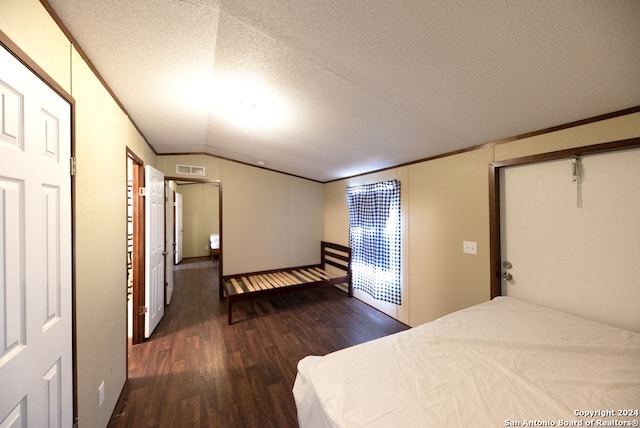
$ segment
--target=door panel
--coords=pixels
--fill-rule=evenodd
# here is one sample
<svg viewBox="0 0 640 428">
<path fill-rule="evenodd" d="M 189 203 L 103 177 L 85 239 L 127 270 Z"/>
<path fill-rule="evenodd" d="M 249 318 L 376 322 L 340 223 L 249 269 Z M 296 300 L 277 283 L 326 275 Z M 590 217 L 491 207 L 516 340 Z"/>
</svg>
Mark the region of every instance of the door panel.
<svg viewBox="0 0 640 428">
<path fill-rule="evenodd" d="M 174 198 L 174 191 L 167 184 L 166 188 L 165 211 L 165 217 L 166 221 L 165 228 L 165 275 L 167 304 L 170 304 L 174 288 L 173 275 L 173 265 L 175 249 L 174 228 L 174 213 L 175 207 Z"/>
<path fill-rule="evenodd" d="M 24 182 L 0 178 L 0 225 L 2 225 L 2 242 L 0 246 L 0 258 L 3 262 L 0 266 L 3 282 L 3 291 L 0 295 L 4 317 L 0 317 L 0 347 L 0 363 L 10 359 L 10 355 L 17 352 L 24 346 L 26 331 L 25 319 L 24 292 L 25 285 L 23 261 L 24 242 L 22 237 L 24 233 L 23 226 L 25 221 L 21 207 L 21 202 L 24 198 Z"/>
<path fill-rule="evenodd" d="M 175 215 L 175 219 L 176 225 L 175 230 L 176 248 L 176 252 L 175 263 L 178 264 L 180 263 L 183 257 L 183 201 L 182 194 L 176 192 L 175 197 L 176 206 Z"/>
<path fill-rule="evenodd" d="M 146 164 L 145 169 L 146 174 L 145 181 L 146 194 L 145 201 L 145 306 L 148 310 L 145 320 L 145 337 L 149 338 L 164 314 L 164 191 L 164 177 L 163 173 Z"/>
<path fill-rule="evenodd" d="M 71 426 L 73 418 L 72 388 L 71 221 L 71 181 L 69 167 L 71 151 L 71 106 L 28 70 L 4 49 L 0 48 L 0 194 L 0 386 L 0 426 L 41 426 Z"/>
</svg>

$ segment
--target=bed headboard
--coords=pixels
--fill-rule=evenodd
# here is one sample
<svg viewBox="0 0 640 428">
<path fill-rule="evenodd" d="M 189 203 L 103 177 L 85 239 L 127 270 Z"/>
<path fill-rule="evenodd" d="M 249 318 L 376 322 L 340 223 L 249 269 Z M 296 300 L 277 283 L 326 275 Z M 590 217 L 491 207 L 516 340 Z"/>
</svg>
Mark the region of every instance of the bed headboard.
<svg viewBox="0 0 640 428">
<path fill-rule="evenodd" d="M 343 245 L 322 241 L 321 242 L 321 265 L 322 269 L 325 269 L 327 264 L 342 270 L 351 275 L 351 248 Z"/>
</svg>

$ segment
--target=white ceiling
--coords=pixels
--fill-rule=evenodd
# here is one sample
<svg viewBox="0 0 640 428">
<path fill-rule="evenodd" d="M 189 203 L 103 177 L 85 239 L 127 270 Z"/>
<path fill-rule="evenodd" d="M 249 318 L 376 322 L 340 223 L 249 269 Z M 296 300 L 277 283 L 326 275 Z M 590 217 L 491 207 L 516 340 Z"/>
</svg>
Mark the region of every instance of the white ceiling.
<svg viewBox="0 0 640 428">
<path fill-rule="evenodd" d="M 227 158 L 321 181 L 326 181 L 376 170 L 640 105 L 640 0 L 122 0 L 48 0 L 157 153 L 207 153 Z M 237 114 L 249 112 L 238 127 Z"/>
</svg>

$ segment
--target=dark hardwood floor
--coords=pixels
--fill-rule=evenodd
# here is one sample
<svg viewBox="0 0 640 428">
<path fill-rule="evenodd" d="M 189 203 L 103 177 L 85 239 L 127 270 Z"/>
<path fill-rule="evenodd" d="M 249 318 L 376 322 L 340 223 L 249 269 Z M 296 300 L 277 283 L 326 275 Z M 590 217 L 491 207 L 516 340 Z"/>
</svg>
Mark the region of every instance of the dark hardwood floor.
<svg viewBox="0 0 640 428">
<path fill-rule="evenodd" d="M 234 325 L 228 326 L 226 302 L 218 299 L 218 264 L 204 258 L 180 264 L 175 271 L 175 292 L 162 320 L 150 340 L 129 348 L 129 376 L 110 422 L 110 428 L 127 427 L 297 427 L 297 419 L 292 390 L 298 361 L 306 355 L 322 355 L 346 347 L 403 330 L 407 327 L 332 287 L 297 292 L 268 299 L 237 303 L 234 307 Z"/>
</svg>

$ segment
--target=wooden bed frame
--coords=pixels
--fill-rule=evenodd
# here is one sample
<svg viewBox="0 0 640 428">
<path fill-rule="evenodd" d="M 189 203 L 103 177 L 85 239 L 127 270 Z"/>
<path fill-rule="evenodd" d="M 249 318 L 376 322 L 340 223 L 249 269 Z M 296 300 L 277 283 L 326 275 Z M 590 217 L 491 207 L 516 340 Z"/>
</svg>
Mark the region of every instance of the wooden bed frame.
<svg viewBox="0 0 640 428">
<path fill-rule="evenodd" d="M 351 276 L 351 248 L 342 245 L 321 241 L 321 260 L 319 264 L 266 271 L 231 275 L 223 277 L 224 288 L 228 301 L 228 324 L 232 325 L 232 306 L 234 302 L 276 295 L 293 291 L 329 285 L 348 284 L 348 296 L 353 298 L 353 290 Z M 342 270 L 345 274 L 336 274 L 325 270 L 327 264 Z"/>
</svg>

